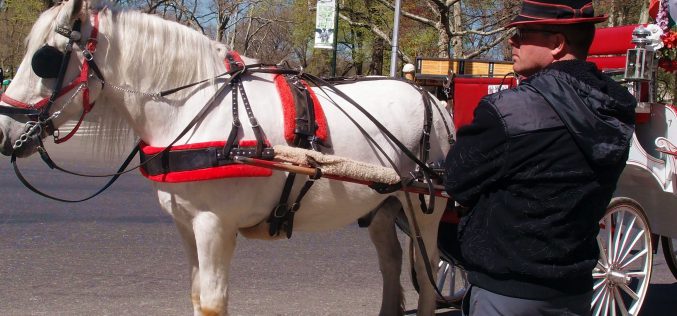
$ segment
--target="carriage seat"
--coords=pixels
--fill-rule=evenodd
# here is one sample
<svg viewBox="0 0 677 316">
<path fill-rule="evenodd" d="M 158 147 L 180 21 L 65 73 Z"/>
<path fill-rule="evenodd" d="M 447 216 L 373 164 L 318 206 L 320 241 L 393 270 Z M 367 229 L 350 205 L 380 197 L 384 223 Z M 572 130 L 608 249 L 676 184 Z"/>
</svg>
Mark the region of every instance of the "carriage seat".
<svg viewBox="0 0 677 316">
<path fill-rule="evenodd" d="M 626 54 L 628 49 L 634 48 L 634 44 L 631 42 L 633 30 L 640 25 L 629 25 L 625 26 L 604 28 L 600 28 L 596 30 L 595 37 L 589 51 L 589 55 L 587 60 L 596 64 L 598 68 L 604 71 L 619 71 L 624 70 L 626 62 Z"/>
</svg>

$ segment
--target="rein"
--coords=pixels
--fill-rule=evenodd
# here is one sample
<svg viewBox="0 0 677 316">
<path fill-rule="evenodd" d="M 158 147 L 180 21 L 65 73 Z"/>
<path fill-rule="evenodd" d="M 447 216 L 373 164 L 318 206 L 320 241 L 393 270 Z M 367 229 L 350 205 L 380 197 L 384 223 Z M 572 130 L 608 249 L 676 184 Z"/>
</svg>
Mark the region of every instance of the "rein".
<svg viewBox="0 0 677 316">
<path fill-rule="evenodd" d="M 325 86 L 352 105 L 364 115 L 393 143 L 410 159 L 417 165 L 417 168 L 428 186 L 430 199 L 427 207 L 421 193 L 419 197 L 422 209 L 427 214 L 431 214 L 434 210 L 434 203 L 435 191 L 432 179 L 442 180 L 442 176 L 421 160 L 425 160 L 427 160 L 429 151 L 429 137 L 432 126 L 432 117 L 430 101 L 426 93 L 417 87 L 424 100 L 425 108 L 425 118 L 423 136 L 421 143 L 421 159 L 420 159 L 413 153 L 383 125 L 359 104 L 347 95 L 338 89 L 331 83 L 321 78 L 308 74 L 303 73 L 300 75 L 307 79 L 321 89 Z M 376 191 L 386 193 L 390 190 L 396 190 L 401 187 L 397 186 L 392 188 L 380 188 Z M 445 121 L 445 127 L 447 128 L 448 138 L 451 144 L 451 133 Z M 414 171 L 412 173 L 413 178 L 417 178 Z"/>
<path fill-rule="evenodd" d="M 298 70 L 290 69 L 258 69 L 250 71 L 255 72 L 282 74 L 293 74 L 298 76 L 311 82 L 322 90 L 322 86 L 326 86 L 333 92 L 342 98 L 347 101 L 362 113 L 391 141 L 411 160 L 426 173 L 427 173 L 436 179 L 441 180 L 440 176 L 426 164 L 417 157 L 411 151 L 371 114 L 355 101 L 347 95 L 338 89 L 330 82 L 321 78 Z M 378 78 L 378 80 L 386 80 L 384 79 Z M 446 131 L 450 134 L 450 130 Z M 386 78 L 391 80 L 393 78 Z M 255 65 L 257 68 L 259 65 Z"/>
<path fill-rule="evenodd" d="M 260 156 L 263 145 L 258 123 L 251 113 L 244 89 L 237 78 L 246 71 L 283 74 L 285 73 L 294 74 L 313 83 L 321 89 L 321 85 L 327 86 L 335 93 L 346 100 L 367 117 L 407 156 L 418 165 L 426 181 L 431 197 L 429 206 L 426 213 L 432 213 L 432 206 L 434 202 L 434 191 L 431 176 L 438 178 L 441 176 L 420 160 L 384 126 L 354 100 L 339 90 L 328 81 L 303 72 L 286 69 L 264 69 L 262 64 L 234 68 L 218 77 L 229 75 L 223 84 L 172 142 L 161 151 L 153 155 L 133 168 L 127 169 L 128 165 L 140 150 L 140 144 L 136 145 L 115 173 L 106 175 L 89 175 L 73 172 L 60 167 L 50 158 L 39 137 L 40 144 L 37 148 L 43 161 L 52 169 L 56 169 L 69 174 L 88 177 L 111 177 L 107 183 L 94 193 L 84 198 L 74 200 L 55 197 L 41 191 L 30 184 L 20 171 L 17 162 L 16 152 L 12 152 L 11 161 L 15 173 L 22 184 L 34 193 L 47 198 L 61 202 L 72 203 L 82 202 L 96 197 L 107 189 L 123 174 L 130 172 L 143 166 L 160 156 L 170 151 L 171 147 L 198 123 L 214 104 L 217 97 L 222 94 L 226 86 L 231 86 L 233 91 L 233 108 L 234 120 L 238 107 L 237 99 L 238 89 L 242 94 L 243 100 L 251 122 L 257 137 L 256 155 Z M 428 258 L 426 248 L 421 236 L 418 223 L 414 215 L 409 194 L 405 192 L 407 206 L 415 233 L 411 238 L 416 240 L 416 245 L 423 258 Z M 432 117 L 428 106 L 429 100 L 425 100 L 426 95 L 422 94 L 426 105 L 426 120 L 424 125 L 428 130 L 424 131 L 423 145 L 421 149 L 422 159 L 427 159 L 429 145 L 426 141 L 429 137 Z M 49 113 L 49 109 L 59 95 L 66 94 L 55 89 L 46 107 L 38 115 L 40 119 L 26 133 L 36 129 L 41 130 L 41 126 L 46 121 L 51 124 L 51 117 L 44 119 L 45 113 Z M 229 155 L 234 142 L 234 136 L 241 125 L 240 120 L 234 121 L 228 140 L 225 146 L 223 155 Z M 429 281 L 439 296 L 445 299 L 436 285 L 431 266 L 427 259 L 423 259 L 426 272 Z M 299 205 L 300 201 L 313 183 L 323 175 L 317 173 L 306 182 L 294 205 Z M 205 80 L 161 92 L 161 97 L 208 81 Z M 70 138 L 91 108 L 93 104 L 85 108 L 77 125 L 61 142 Z M 34 115 L 35 109 L 24 108 L 11 111 L 13 113 Z M 83 70 L 90 61 L 101 80 L 103 87 L 104 82 L 97 67 L 92 58 L 85 58 L 89 62 L 83 65 Z M 65 56 L 60 71 L 60 78 L 65 72 L 68 57 Z M 288 237 L 290 237 L 294 217 L 288 223 Z M 451 134 L 445 120 L 445 124 L 451 143 Z M 84 71 L 80 78 L 87 78 L 88 71 Z M 422 207 L 425 211 L 422 195 L 419 195 Z M 83 99 L 88 101 L 88 89 Z M 231 66 L 237 64 L 230 58 Z M 291 209 L 292 215 L 297 209 Z M 392 165 L 392 160 L 387 156 Z M 259 68 L 254 70 L 250 68 Z"/>
<path fill-rule="evenodd" d="M 40 191 L 29 183 L 21 173 L 16 162 L 16 153 L 12 153 L 11 160 L 15 173 L 22 184 L 32 191 L 44 197 L 63 202 L 73 203 L 86 201 L 98 195 L 104 191 L 117 180 L 120 175 L 128 173 L 145 165 L 156 158 L 168 152 L 174 144 L 184 136 L 199 122 L 215 103 L 214 101 L 222 94 L 226 87 L 230 85 L 230 82 L 244 73 L 245 68 L 237 68 L 216 77 L 220 77 L 230 75 L 225 81 L 222 86 L 218 88 L 214 95 L 209 99 L 203 107 L 171 143 L 161 151 L 151 156 L 145 161 L 129 169 L 125 170 L 133 158 L 140 151 L 140 146 L 138 143 L 118 169 L 116 173 L 101 175 L 96 175 L 84 174 L 70 171 L 59 166 L 52 160 L 45 149 L 42 145 L 38 146 L 38 150 L 43 161 L 52 169 L 58 170 L 68 174 L 85 177 L 112 177 L 100 190 L 85 198 L 76 200 L 71 200 L 55 197 Z M 182 89 L 173 89 L 168 91 L 176 92 Z M 194 85 L 194 84 L 181 87 L 184 89 Z"/>
<path fill-rule="evenodd" d="M 142 167 L 158 157 L 168 152 L 174 144 L 202 119 L 214 103 L 214 101 L 234 79 L 247 71 L 264 73 L 285 74 L 293 74 L 308 80 L 319 87 L 326 86 L 354 106 L 369 119 L 408 157 L 420 168 L 429 187 L 430 193 L 435 195 L 431 178 L 440 178 L 439 174 L 433 170 L 419 159 L 384 126 L 355 101 L 344 93 L 339 90 L 330 82 L 315 76 L 297 70 L 282 68 L 261 68 L 272 65 L 258 64 L 244 66 L 240 68 L 235 68 L 214 78 L 230 75 L 223 84 L 207 102 L 201 110 L 172 142 L 161 151 L 149 157 L 139 164 L 129 169 L 127 167 L 140 148 L 138 143 L 115 173 L 97 175 L 77 173 L 60 167 L 54 162 L 41 143 L 38 149 L 42 159 L 49 167 L 72 175 L 87 177 L 112 177 L 110 181 L 101 189 L 88 198 L 77 200 L 67 200 L 50 196 L 38 190 L 27 182 L 21 174 L 16 161 L 16 154 L 13 152 L 11 161 L 17 176 L 26 187 L 40 195 L 62 202 L 79 202 L 87 200 L 101 193 L 115 181 L 121 175 Z M 165 96 L 210 80 L 206 79 L 198 82 L 167 90 L 157 93 L 159 95 Z M 234 141 L 230 141 L 236 133 L 241 124 L 238 120 L 234 122 L 226 144 L 226 149 L 233 146 Z M 387 193 L 398 189 L 398 187 L 385 188 L 381 187 L 373 187 L 381 193 Z M 239 84 L 232 87 L 235 101 L 237 90 L 243 90 Z M 432 200 L 430 206 L 426 208 L 428 213 L 432 213 Z M 261 152 L 260 140 L 257 144 L 257 152 Z M 444 121 L 449 136 L 450 130 Z M 31 130 L 39 129 L 36 124 Z M 258 123 L 254 122 L 253 126 L 258 127 Z M 393 165 L 392 159 L 387 159 Z M 429 134 L 428 130 L 423 134 Z M 422 148 L 422 152 L 428 149 Z M 228 154 L 229 150 L 224 152 Z"/>
<path fill-rule="evenodd" d="M 440 175 L 417 157 L 374 117 L 355 101 L 326 80 L 301 71 L 285 68 L 263 68 L 271 65 L 258 64 L 239 67 L 218 76 L 231 75 L 180 134 L 164 149 L 133 168 L 125 170 L 139 146 L 137 145 L 130 156 L 116 173 L 104 175 L 88 175 L 69 171 L 58 166 L 49 156 L 40 139 L 43 128 L 55 136 L 55 143 L 61 143 L 71 138 L 78 129 L 85 116 L 92 108 L 95 103 L 89 103 L 89 92 L 88 81 L 90 68 L 100 80 L 103 89 L 106 83 L 101 72 L 93 59 L 93 54 L 96 50 L 98 33 L 99 13 L 92 14 L 93 24 L 92 30 L 83 51 L 82 69 L 78 78 L 62 89 L 63 83 L 73 46 L 81 39 L 81 20 L 76 20 L 70 30 L 63 27 L 57 27 L 56 32 L 69 39 L 65 55 L 52 46 L 45 46 L 36 52 L 33 59 L 33 68 L 37 75 L 47 78 L 56 77 L 57 81 L 50 97 L 42 99 L 33 106 L 10 98 L 5 93 L 1 99 L 15 108 L 1 107 L 0 114 L 21 114 L 35 116 L 37 111 L 37 120 L 27 122 L 26 131 L 14 145 L 15 151 L 28 141 L 35 139 L 40 142 L 38 149 L 42 158 L 49 167 L 73 175 L 92 177 L 112 177 L 112 182 L 120 175 L 140 167 L 157 157 L 165 153 L 199 121 L 230 82 L 245 71 L 295 75 L 312 83 L 322 90 L 326 87 L 348 102 L 364 115 L 394 144 L 410 159 L 415 163 L 429 186 L 431 195 L 434 195 L 432 178 L 441 179 Z M 52 119 L 59 115 L 60 111 L 50 115 L 50 109 L 58 98 L 75 88 L 79 87 L 76 93 L 83 89 L 83 112 L 73 130 L 62 138 L 58 138 L 58 130 L 53 128 Z M 424 124 L 425 129 L 422 141 L 421 156 L 423 160 L 427 159 L 429 147 L 428 142 L 432 120 L 426 95 L 422 93 L 426 107 L 426 120 Z M 63 55 L 56 74 L 53 67 L 43 68 L 39 57 Z M 237 114 L 237 91 L 241 91 L 246 107 L 248 104 L 243 87 L 235 81 L 233 86 L 233 113 Z M 263 146 L 260 127 L 250 115 L 257 139 L 256 154 L 260 156 Z M 214 79 L 207 79 L 154 94 L 161 97 Z M 237 130 L 241 125 L 237 119 L 233 124 L 225 149 L 232 147 Z M 19 171 L 16 161 L 16 154 L 12 153 L 12 161 L 15 171 L 22 182 L 33 191 L 38 191 L 28 183 Z M 379 192 L 385 192 L 389 189 L 398 188 L 380 188 Z M 232 59 L 228 60 L 233 65 L 237 64 Z M 227 149 L 223 155 L 230 155 Z M 450 136 L 450 132 L 447 125 L 447 131 Z M 429 208 L 427 213 L 433 210 Z"/>
</svg>

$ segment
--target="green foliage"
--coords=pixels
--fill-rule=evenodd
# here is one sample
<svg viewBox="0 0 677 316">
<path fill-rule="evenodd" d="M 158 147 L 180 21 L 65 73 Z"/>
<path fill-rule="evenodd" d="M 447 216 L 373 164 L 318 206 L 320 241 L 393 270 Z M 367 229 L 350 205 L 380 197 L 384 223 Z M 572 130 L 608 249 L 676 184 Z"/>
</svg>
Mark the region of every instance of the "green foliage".
<svg viewBox="0 0 677 316">
<path fill-rule="evenodd" d="M 2 25 L 2 32 L 0 32 L 0 67 L 6 70 L 4 75 L 11 76 L 20 63 L 21 59 L 25 53 L 25 46 L 23 43 L 24 39 L 28 34 L 32 25 L 37 19 L 40 13 L 47 6 L 43 0 L 4 0 L 2 9 L 0 9 L 0 25 Z"/>
<path fill-rule="evenodd" d="M 419 56 L 425 57 L 436 56 L 438 50 L 437 44 L 439 35 L 437 30 L 430 28 L 422 28 L 414 32 L 403 32 L 400 41 L 400 48 L 408 55 L 416 57 Z"/>
</svg>

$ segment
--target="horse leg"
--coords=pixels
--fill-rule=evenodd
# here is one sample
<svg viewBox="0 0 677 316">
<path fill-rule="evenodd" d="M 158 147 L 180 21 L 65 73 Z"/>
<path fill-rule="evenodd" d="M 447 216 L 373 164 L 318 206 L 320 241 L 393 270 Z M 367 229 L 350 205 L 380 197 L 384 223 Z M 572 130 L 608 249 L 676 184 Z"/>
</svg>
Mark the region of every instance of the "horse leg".
<svg viewBox="0 0 677 316">
<path fill-rule="evenodd" d="M 383 280 L 383 288 L 381 309 L 379 315 L 383 316 L 398 315 L 404 315 L 404 300 L 403 291 L 400 283 L 400 279 L 402 263 L 402 250 L 397 236 L 394 219 L 397 213 L 401 208 L 401 205 L 397 199 L 393 198 L 388 198 L 375 212 L 368 229 L 371 239 L 377 250 L 379 265 Z"/>
<path fill-rule="evenodd" d="M 439 198 L 435 199 L 434 214 L 424 214 L 420 208 L 418 199 L 413 195 L 406 193 L 409 197 L 405 196 L 402 200 L 407 218 L 409 223 L 409 227 L 412 237 L 412 243 L 415 250 L 414 255 L 414 268 L 417 276 L 419 288 L 419 294 L 417 315 L 424 315 L 429 316 L 435 314 L 436 306 L 436 299 L 437 295 L 433 283 L 429 280 L 426 261 L 429 265 L 433 279 L 437 275 L 439 256 L 437 245 L 437 232 L 440 220 L 445 207 L 446 199 Z M 415 222 L 420 230 L 420 238 L 423 242 L 427 257 L 422 255 L 415 229 Z"/>
<path fill-rule="evenodd" d="M 199 268 L 197 280 L 199 284 L 199 299 L 200 307 L 199 316 L 216 316 L 227 315 L 228 285 L 228 279 L 229 267 L 235 247 L 237 234 L 237 228 L 226 225 L 221 218 L 210 212 L 200 212 L 193 220 L 193 229 L 195 238 Z"/>
<path fill-rule="evenodd" d="M 181 236 L 188 258 L 190 267 L 191 287 L 191 299 L 195 316 L 200 316 L 201 305 L 200 304 L 200 295 L 199 270 L 197 248 L 194 231 L 190 226 L 175 220 L 175 224 Z"/>
</svg>

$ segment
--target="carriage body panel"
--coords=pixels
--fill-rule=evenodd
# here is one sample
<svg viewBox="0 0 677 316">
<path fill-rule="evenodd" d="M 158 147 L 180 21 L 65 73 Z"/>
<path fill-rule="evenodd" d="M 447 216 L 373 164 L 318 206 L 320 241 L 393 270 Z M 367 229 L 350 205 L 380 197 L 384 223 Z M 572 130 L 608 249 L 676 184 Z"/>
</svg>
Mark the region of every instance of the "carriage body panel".
<svg viewBox="0 0 677 316">
<path fill-rule="evenodd" d="M 651 105 L 651 119 L 645 123 L 637 124 L 635 134 L 633 138 L 626 167 L 621 176 L 615 196 L 629 197 L 639 202 L 646 213 L 653 233 L 665 236 L 677 237 L 677 212 L 677 197 L 675 188 L 677 177 L 677 167 L 674 155 L 660 152 L 658 149 L 674 151 L 674 148 L 669 148 L 670 141 L 677 141 L 677 116 L 674 106 L 657 103 Z M 657 141 L 663 138 L 663 142 Z"/>
</svg>

